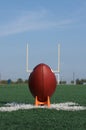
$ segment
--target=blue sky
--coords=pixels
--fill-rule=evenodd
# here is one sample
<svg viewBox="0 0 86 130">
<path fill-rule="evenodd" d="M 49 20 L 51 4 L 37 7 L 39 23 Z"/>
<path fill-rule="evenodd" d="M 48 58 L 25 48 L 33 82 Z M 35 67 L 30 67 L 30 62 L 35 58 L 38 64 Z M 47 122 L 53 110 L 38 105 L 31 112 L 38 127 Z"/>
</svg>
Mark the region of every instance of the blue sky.
<svg viewBox="0 0 86 130">
<path fill-rule="evenodd" d="M 28 75 L 26 72 L 26 44 L 29 43 L 29 68 L 32 69 L 38 64 L 42 62 L 47 64 L 53 69 L 57 69 L 57 46 L 59 42 L 61 46 L 61 78 L 62 80 L 66 80 L 68 81 L 73 79 L 73 71 L 75 74 L 75 78 L 86 78 L 86 57 L 85 59 L 86 53 L 86 0 L 0 0 L 0 69 L 1 79 L 7 79 L 11 78 L 13 80 L 20 78 L 24 79 L 28 79 Z"/>
</svg>

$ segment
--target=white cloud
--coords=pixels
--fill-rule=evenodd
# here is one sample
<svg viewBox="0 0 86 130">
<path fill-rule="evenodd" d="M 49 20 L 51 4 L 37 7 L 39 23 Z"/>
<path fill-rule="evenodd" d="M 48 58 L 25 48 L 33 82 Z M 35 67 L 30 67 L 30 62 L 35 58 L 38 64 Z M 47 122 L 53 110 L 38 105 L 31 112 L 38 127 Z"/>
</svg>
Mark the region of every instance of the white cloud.
<svg viewBox="0 0 86 130">
<path fill-rule="evenodd" d="M 37 30 L 41 30 L 50 28 L 54 28 L 54 27 L 58 28 L 65 27 L 63 26 L 68 25 L 73 22 L 73 21 L 69 19 L 65 20 L 58 21 L 54 20 L 53 21 L 48 19 L 48 13 L 44 10 L 37 12 L 24 12 L 22 16 L 17 17 L 17 19 L 11 20 L 9 21 L 12 21 L 7 24 L 0 26 L 0 36 L 4 36 L 13 34 L 20 33 L 28 31 Z"/>
</svg>

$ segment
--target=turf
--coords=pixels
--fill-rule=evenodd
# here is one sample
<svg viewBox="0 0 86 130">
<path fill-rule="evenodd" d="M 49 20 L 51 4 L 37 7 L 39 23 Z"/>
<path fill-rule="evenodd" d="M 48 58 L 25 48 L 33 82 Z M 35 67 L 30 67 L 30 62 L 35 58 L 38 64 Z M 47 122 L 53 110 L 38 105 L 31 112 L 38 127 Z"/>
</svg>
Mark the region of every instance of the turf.
<svg viewBox="0 0 86 130">
<path fill-rule="evenodd" d="M 61 130 L 85 130 L 86 128 L 86 117 L 84 111 L 74 112 L 59 111 L 59 112 L 55 110 L 39 109 L 33 109 L 35 110 L 31 109 L 33 110 L 28 110 L 24 111 L 26 110 L 20 111 L 22 110 L 18 111 L 9 113 L 4 112 L 6 113 L 0 113 L 0 130 L 35 130 L 33 129 L 40 130 L 58 130 L 56 129 Z"/>
<path fill-rule="evenodd" d="M 54 102 L 57 103 L 70 101 L 78 103 L 81 105 L 86 105 L 86 86 L 84 85 L 61 85 L 59 86 L 58 86 L 54 94 L 51 99 L 52 103 Z"/>
<path fill-rule="evenodd" d="M 60 110 L 60 111 L 48 109 L 32 109 L 30 110 L 20 110 L 12 112 L 0 112 L 0 130 L 35 130 L 33 129 L 40 130 L 86 130 L 86 110 L 82 111 L 64 111 Z M 9 102 L 28 103 L 32 104 L 34 103 L 34 99 L 30 93 L 27 85 L 23 84 L 19 85 L 12 85 L 0 86 L 0 106 L 5 106 L 3 105 Z M 58 86 L 55 93 L 54 94 L 51 99 L 51 103 L 57 103 L 70 101 L 78 103 L 81 105 L 82 105 L 86 106 L 86 87 L 85 85 L 81 86 L 74 85 L 61 85 L 63 86 Z"/>
<path fill-rule="evenodd" d="M 18 85 L 10 85 L 0 86 L 0 106 L 4 105 L 4 104 L 12 102 L 23 103 L 33 103 L 34 101 L 34 99 L 31 94 L 29 90 L 27 85 L 25 84 L 18 84 L 20 85 L 16 84 Z"/>
</svg>

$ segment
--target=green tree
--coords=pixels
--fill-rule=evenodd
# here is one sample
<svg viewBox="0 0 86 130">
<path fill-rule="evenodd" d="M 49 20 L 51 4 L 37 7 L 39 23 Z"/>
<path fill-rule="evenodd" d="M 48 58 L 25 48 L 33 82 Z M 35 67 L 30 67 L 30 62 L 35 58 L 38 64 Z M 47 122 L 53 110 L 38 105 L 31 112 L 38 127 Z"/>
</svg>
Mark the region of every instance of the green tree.
<svg viewBox="0 0 86 130">
<path fill-rule="evenodd" d="M 20 77 L 17 81 L 17 83 L 23 83 L 23 81 Z"/>
</svg>

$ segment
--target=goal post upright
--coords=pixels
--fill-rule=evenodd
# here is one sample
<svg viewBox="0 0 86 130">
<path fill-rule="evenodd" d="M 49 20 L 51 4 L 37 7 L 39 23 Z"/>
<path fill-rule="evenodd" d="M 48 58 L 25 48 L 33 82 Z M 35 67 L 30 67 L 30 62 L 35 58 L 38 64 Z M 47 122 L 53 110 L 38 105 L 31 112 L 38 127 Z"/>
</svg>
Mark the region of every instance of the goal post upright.
<svg viewBox="0 0 86 130">
<path fill-rule="evenodd" d="M 58 44 L 58 70 L 57 68 L 58 76 L 58 85 L 60 82 L 60 44 Z"/>
<path fill-rule="evenodd" d="M 30 70 L 29 69 L 29 59 L 28 61 L 29 58 L 28 53 L 29 55 L 28 50 L 29 50 L 28 47 L 29 49 L 28 44 L 27 42 L 26 51 L 26 72 L 29 73 L 32 71 Z"/>
</svg>

